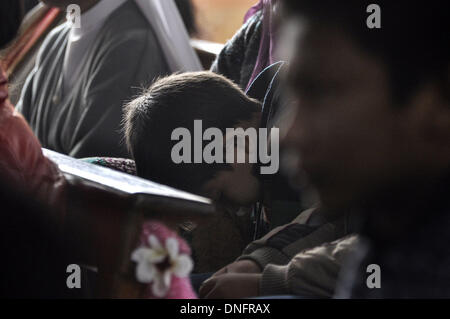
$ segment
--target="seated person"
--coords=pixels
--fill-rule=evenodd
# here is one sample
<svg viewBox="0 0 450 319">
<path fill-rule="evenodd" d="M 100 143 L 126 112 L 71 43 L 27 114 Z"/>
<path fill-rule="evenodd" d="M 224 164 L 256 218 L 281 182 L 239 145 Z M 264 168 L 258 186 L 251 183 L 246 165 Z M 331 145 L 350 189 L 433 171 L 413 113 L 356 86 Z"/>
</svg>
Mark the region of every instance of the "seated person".
<svg viewBox="0 0 450 319">
<path fill-rule="evenodd" d="M 1 235 L 0 242 L 4 259 L 1 268 L 1 282 L 0 295 L 7 298 L 32 297 L 46 298 L 81 297 L 76 290 L 69 291 L 66 284 L 67 275 L 65 271 L 75 254 L 77 261 L 81 251 L 96 250 L 87 254 L 101 258 L 97 244 L 104 245 L 104 238 L 106 233 L 115 238 L 127 218 L 126 212 L 108 207 L 107 220 L 100 216 L 99 209 L 108 204 L 85 206 L 87 211 L 75 209 L 76 203 L 68 201 L 69 182 L 54 163 L 44 156 L 41 146 L 21 114 L 15 111 L 8 97 L 8 83 L 7 78 L 0 65 L 0 195 L 5 228 Z M 177 262 L 183 262 L 174 274 L 178 277 L 168 283 L 164 279 L 164 285 L 160 285 L 162 280 L 158 281 L 158 290 L 154 283 L 163 276 L 150 278 L 149 274 L 144 272 L 145 278 L 141 280 L 142 271 L 149 268 L 137 266 L 136 274 L 138 281 L 148 288 L 142 296 L 155 298 L 170 297 L 174 298 L 195 297 L 186 277 L 191 268 L 190 263 L 185 255 L 181 261 L 178 257 Z M 12 39 L 17 31 L 22 17 L 21 1 L 13 0 L 0 1 L 0 49 Z M 162 242 L 173 235 L 166 227 L 156 222 L 145 222 L 142 228 L 142 239 L 154 235 Z M 76 182 L 73 186 L 81 196 L 81 201 L 88 199 L 96 189 Z M 189 254 L 189 249 L 182 240 L 176 239 L 183 255 Z M 89 247 L 82 247 L 85 240 L 89 240 Z M 148 244 L 141 242 L 141 249 Z M 33 269 L 26 269 L 33 262 Z M 95 227 L 86 227 L 87 223 Z M 132 260 L 139 262 L 139 257 Z M 111 245 L 115 251 L 117 246 Z M 157 294 L 151 293 L 157 289 Z"/>
<path fill-rule="evenodd" d="M 0 178 L 5 181 L 12 187 L 23 193 L 26 196 L 31 196 L 50 206 L 59 205 L 58 197 L 60 196 L 65 184 L 65 179 L 53 163 L 43 156 L 40 143 L 32 132 L 25 119 L 18 113 L 14 110 L 14 106 L 9 102 L 8 84 L 8 80 L 0 64 Z M 20 2 L 10 0 L 1 2 L 0 19 L 2 26 L 2 32 L 0 35 L 0 49 L 11 41 L 16 33 L 22 18 L 22 13 L 20 9 Z"/>
<path fill-rule="evenodd" d="M 173 148 L 178 143 L 173 140 L 173 132 L 178 128 L 185 128 L 194 135 L 194 120 L 202 120 L 203 130 L 216 127 L 225 135 L 227 128 L 241 127 L 246 128 L 270 127 L 270 122 L 262 112 L 260 103 L 248 97 L 234 84 L 222 76 L 209 72 L 200 72 L 168 76 L 156 82 L 140 97 L 128 104 L 126 108 L 125 133 L 127 144 L 135 160 L 138 176 L 212 198 L 223 208 L 224 214 L 220 218 L 199 226 L 192 232 L 192 242 L 197 272 L 208 272 L 215 271 L 236 259 L 250 240 L 253 232 L 250 216 L 251 208 L 259 200 L 269 209 L 274 201 L 263 191 L 268 186 L 263 182 L 274 175 L 261 175 L 256 164 L 246 163 L 175 163 L 172 157 Z M 289 242 L 293 243 L 314 230 L 327 219 L 316 215 L 312 224 L 290 227 Z M 341 227 L 329 226 L 329 232 L 324 233 L 311 247 L 337 239 L 347 234 Z M 293 244 L 291 256 L 298 252 Z M 287 232 L 280 232 L 279 237 L 283 237 Z M 185 150 L 191 159 L 191 150 Z M 286 263 L 291 259 L 286 257 Z"/>
<path fill-rule="evenodd" d="M 276 41 L 275 36 L 278 24 L 275 12 L 277 12 L 278 0 L 261 0 L 248 11 L 245 17 L 244 25 L 240 28 L 230 41 L 227 42 L 211 67 L 211 71 L 223 75 L 231 80 L 245 90 L 249 89 L 254 79 L 267 67 L 277 61 L 275 57 L 276 45 Z"/>
<path fill-rule="evenodd" d="M 260 102 L 249 98 L 233 83 L 221 76 L 208 72 L 176 74 L 156 81 L 141 97 L 128 104 L 126 108 L 125 127 L 126 142 L 135 161 L 138 176 L 163 184 L 209 197 L 218 202 L 226 213 L 220 219 L 208 222 L 209 231 L 205 232 L 203 227 L 193 233 L 192 243 L 196 262 L 196 271 L 203 272 L 215 271 L 236 258 L 252 238 L 251 208 L 254 203 L 260 199 L 261 190 L 259 180 L 251 163 L 234 164 L 220 163 L 204 164 L 175 163 L 172 158 L 172 148 L 177 142 L 172 140 L 173 131 L 178 128 L 186 128 L 194 134 L 194 119 L 202 119 L 203 130 L 217 127 L 225 136 L 226 128 L 243 127 L 259 127 L 261 108 Z M 217 240 L 209 240 L 211 234 L 216 234 Z"/>
<path fill-rule="evenodd" d="M 286 12 L 291 13 L 296 26 L 300 31 L 292 47 L 293 58 L 287 79 L 297 101 L 289 112 L 293 122 L 285 137 L 285 141 L 302 159 L 298 166 L 299 171 L 304 171 L 318 192 L 322 205 L 330 209 L 351 206 L 361 219 L 362 244 L 357 247 L 357 254 L 349 259 L 336 296 L 345 298 L 450 298 L 450 252 L 448 246 L 450 238 L 450 178 L 450 48 L 447 44 L 450 24 L 450 11 L 441 9 L 446 5 L 444 1 L 432 0 L 419 7 L 407 1 L 376 1 L 381 9 L 381 28 L 368 28 L 364 13 L 373 27 L 373 13 L 365 13 L 370 1 L 343 1 L 287 0 Z M 368 265 L 379 265 L 381 280 L 378 285 L 368 285 Z"/>
<path fill-rule="evenodd" d="M 47 35 L 55 27 L 65 22 L 67 12 L 56 7 L 51 7 L 38 0 L 25 0 L 25 12 L 28 12 L 23 20 L 18 34 L 14 40 L 4 51 L 0 51 L 0 55 L 3 63 L 4 71 L 9 75 L 10 91 L 10 100 L 15 106 L 19 101 L 21 92 L 27 77 L 34 67 L 36 58 L 38 51 Z M 197 33 L 197 29 L 195 12 L 192 0 L 174 0 L 186 28 L 190 37 L 194 37 Z M 156 3 L 156 0 L 142 0 L 148 2 Z M 166 4 L 170 1 L 164 1 Z"/>
<path fill-rule="evenodd" d="M 159 14 L 148 1 L 142 0 L 131 1 L 121 0 L 44 0 L 46 4 L 58 7 L 65 11 L 70 4 L 78 4 L 81 10 L 80 23 L 79 27 L 68 22 L 57 27 L 48 35 L 41 48 L 34 69 L 27 79 L 17 108 L 27 120 L 44 147 L 78 158 L 94 156 L 127 157 L 128 154 L 120 138 L 120 124 L 122 113 L 122 103 L 137 94 L 138 88 L 153 81 L 156 77 L 175 71 L 184 70 L 182 63 L 188 59 L 187 70 L 200 70 L 200 65 L 192 49 L 183 52 L 185 59 L 181 61 L 168 48 L 158 35 L 160 30 L 155 30 L 149 17 Z M 178 34 L 188 43 L 187 33 L 180 18 L 179 24 L 171 20 L 171 27 L 180 26 L 181 30 Z M 164 1 L 165 6 L 169 5 L 168 1 Z"/>
</svg>

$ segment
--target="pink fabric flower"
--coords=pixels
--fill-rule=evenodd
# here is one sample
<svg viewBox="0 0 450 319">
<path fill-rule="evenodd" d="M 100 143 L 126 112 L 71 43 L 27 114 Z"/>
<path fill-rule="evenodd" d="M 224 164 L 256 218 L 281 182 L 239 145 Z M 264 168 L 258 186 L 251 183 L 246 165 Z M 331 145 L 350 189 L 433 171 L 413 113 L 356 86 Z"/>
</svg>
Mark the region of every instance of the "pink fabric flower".
<svg viewBox="0 0 450 319">
<path fill-rule="evenodd" d="M 193 267 L 192 261 L 190 257 L 191 250 L 184 240 L 180 238 L 177 234 L 158 222 L 146 222 L 143 226 L 140 240 L 141 244 L 132 254 L 131 258 L 136 264 L 136 277 L 138 282 L 148 284 L 148 288 L 146 291 L 146 298 L 185 299 L 193 299 L 197 298 L 190 284 L 189 275 Z"/>
</svg>

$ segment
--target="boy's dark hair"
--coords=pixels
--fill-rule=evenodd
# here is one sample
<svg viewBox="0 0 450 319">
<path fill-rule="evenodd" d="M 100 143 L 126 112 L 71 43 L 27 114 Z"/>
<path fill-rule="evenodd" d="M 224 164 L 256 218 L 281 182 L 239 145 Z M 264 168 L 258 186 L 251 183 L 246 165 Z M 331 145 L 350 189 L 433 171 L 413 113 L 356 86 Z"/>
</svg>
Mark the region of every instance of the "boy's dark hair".
<svg viewBox="0 0 450 319">
<path fill-rule="evenodd" d="M 347 0 L 343 1 L 329 0 L 284 0 L 286 15 L 299 14 L 305 16 L 311 21 L 341 29 L 352 37 L 360 48 L 372 55 L 380 59 L 385 63 L 390 74 L 391 86 L 394 98 L 401 103 L 407 101 L 419 86 L 428 81 L 433 81 L 439 84 L 443 94 L 448 94 L 449 81 L 450 33 L 450 11 L 448 7 L 448 1 L 436 0 L 419 1 L 391 0 L 368 1 L 364 0 Z M 381 13 L 381 29 L 371 29 L 367 27 L 366 21 L 371 13 L 366 12 L 368 5 L 373 3 L 380 5 Z"/>
<path fill-rule="evenodd" d="M 126 143 L 136 162 L 138 176 L 157 182 L 181 189 L 200 194 L 205 183 L 212 178 L 220 170 L 231 169 L 227 163 L 202 164 L 186 163 L 175 164 L 171 158 L 172 147 L 179 141 L 171 141 L 171 135 L 174 129 L 182 127 L 190 130 L 192 139 L 194 134 L 194 120 L 202 120 L 203 130 L 213 127 L 220 129 L 225 136 L 226 128 L 235 127 L 239 122 L 251 120 L 254 114 L 261 111 L 260 103 L 248 97 L 234 83 L 222 76 L 209 72 L 194 72 L 173 75 L 159 79 L 141 96 L 127 105 L 125 109 L 125 120 L 124 124 Z"/>
</svg>

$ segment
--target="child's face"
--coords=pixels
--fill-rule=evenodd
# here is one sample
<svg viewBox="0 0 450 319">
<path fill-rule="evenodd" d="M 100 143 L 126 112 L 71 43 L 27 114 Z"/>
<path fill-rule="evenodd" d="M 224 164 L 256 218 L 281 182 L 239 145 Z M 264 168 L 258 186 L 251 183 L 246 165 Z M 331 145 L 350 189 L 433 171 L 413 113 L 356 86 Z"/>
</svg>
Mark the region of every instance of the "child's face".
<svg viewBox="0 0 450 319">
<path fill-rule="evenodd" d="M 248 163 L 244 164 L 230 164 L 232 168 L 231 170 L 220 171 L 214 178 L 207 182 L 204 188 L 206 195 L 216 201 L 218 201 L 225 206 L 234 207 L 249 206 L 255 203 L 259 199 L 260 185 L 258 180 L 253 173 L 253 165 Z"/>
<path fill-rule="evenodd" d="M 254 174 L 254 164 L 250 163 L 249 156 L 249 139 L 246 139 L 245 150 L 246 154 L 245 163 L 239 163 L 235 157 L 235 163 L 229 164 L 232 169 L 219 171 L 212 179 L 205 184 L 204 189 L 207 196 L 212 199 L 221 203 L 221 204 L 230 208 L 247 207 L 258 201 L 260 193 L 260 183 L 258 179 Z M 241 121 L 234 127 L 245 130 L 249 128 L 255 128 L 259 127 L 261 114 L 256 112 L 249 121 Z M 243 149 L 238 150 L 238 146 L 235 142 L 234 155 Z M 224 135 L 223 143 L 227 146 L 227 137 Z"/>
<path fill-rule="evenodd" d="M 332 207 L 338 207 L 367 196 L 378 190 L 423 174 L 437 174 L 438 167 L 442 168 L 449 159 L 448 147 L 444 150 L 443 143 L 438 147 L 426 142 L 425 130 L 432 122 L 425 120 L 421 112 L 426 109 L 430 110 L 436 105 L 425 105 L 420 97 L 414 96 L 408 105 L 395 105 L 391 96 L 388 73 L 384 64 L 372 56 L 358 48 L 350 38 L 336 29 L 303 24 L 299 32 L 288 77 L 292 93 L 296 101 L 289 111 L 292 122 L 290 127 L 285 133 L 284 144 L 299 155 L 298 172 L 305 171 L 309 180 L 318 191 L 323 203 Z M 430 155 L 438 151 L 439 147 L 441 153 L 446 152 L 442 161 Z"/>
</svg>

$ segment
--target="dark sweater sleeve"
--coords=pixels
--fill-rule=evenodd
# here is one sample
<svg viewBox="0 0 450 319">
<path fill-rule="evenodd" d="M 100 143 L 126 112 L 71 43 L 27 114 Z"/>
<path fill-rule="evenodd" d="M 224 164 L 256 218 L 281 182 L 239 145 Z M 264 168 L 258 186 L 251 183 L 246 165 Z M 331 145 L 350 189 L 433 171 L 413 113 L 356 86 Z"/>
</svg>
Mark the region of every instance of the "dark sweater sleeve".
<svg viewBox="0 0 450 319">
<path fill-rule="evenodd" d="M 282 226 L 276 228 L 263 237 L 249 244 L 241 255 L 237 260 L 252 260 L 263 270 L 268 264 L 285 265 L 297 254 L 302 251 L 315 247 L 327 242 L 331 242 L 340 238 L 348 234 L 345 225 L 344 219 L 340 219 L 333 222 L 328 222 L 316 227 L 307 225 L 307 221 L 315 209 L 313 208 L 301 213 L 292 223 Z"/>
<path fill-rule="evenodd" d="M 279 265 L 269 264 L 264 268 L 260 284 L 260 296 L 290 294 L 308 297 L 308 296 L 328 298 L 332 297 L 342 265 L 349 256 L 354 253 L 357 248 L 359 239 L 357 235 L 351 235 L 326 244 L 303 251 L 294 256 L 288 265 Z"/>
<path fill-rule="evenodd" d="M 232 39 L 228 41 L 212 65 L 211 70 L 213 72 L 221 74 L 228 78 L 237 84 L 242 88 L 245 89 L 249 81 L 256 63 L 261 38 L 262 22 L 262 12 L 258 12 L 245 23 L 233 37 Z"/>
</svg>

